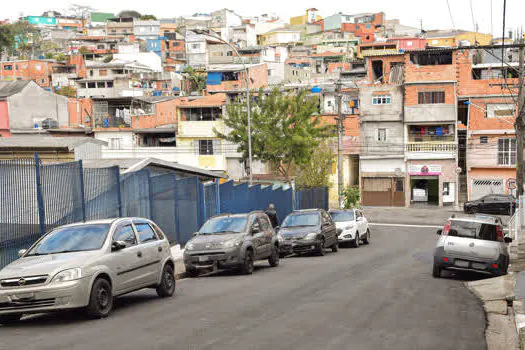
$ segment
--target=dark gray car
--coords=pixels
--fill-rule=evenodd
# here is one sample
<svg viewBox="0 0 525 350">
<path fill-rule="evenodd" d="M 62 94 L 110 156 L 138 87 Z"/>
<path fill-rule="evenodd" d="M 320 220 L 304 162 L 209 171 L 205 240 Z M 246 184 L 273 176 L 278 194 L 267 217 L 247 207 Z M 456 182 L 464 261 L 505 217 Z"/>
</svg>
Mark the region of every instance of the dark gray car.
<svg viewBox="0 0 525 350">
<path fill-rule="evenodd" d="M 184 261 L 187 274 L 194 277 L 198 275 L 201 270 L 208 269 L 237 269 L 246 274 L 252 274 L 254 267 L 254 261 L 266 259 L 273 268 L 279 265 L 279 240 L 267 216 L 262 210 L 244 214 L 230 214 L 222 215 L 209 219 L 186 245 L 184 255 Z"/>
<path fill-rule="evenodd" d="M 283 237 L 282 248 L 282 252 L 299 254 L 313 252 L 319 255 L 325 255 L 325 248 L 331 248 L 333 252 L 338 252 L 338 231 L 331 217 L 325 210 L 318 209 L 303 210 L 295 211 L 288 215 L 283 222 L 278 233 Z"/>
</svg>

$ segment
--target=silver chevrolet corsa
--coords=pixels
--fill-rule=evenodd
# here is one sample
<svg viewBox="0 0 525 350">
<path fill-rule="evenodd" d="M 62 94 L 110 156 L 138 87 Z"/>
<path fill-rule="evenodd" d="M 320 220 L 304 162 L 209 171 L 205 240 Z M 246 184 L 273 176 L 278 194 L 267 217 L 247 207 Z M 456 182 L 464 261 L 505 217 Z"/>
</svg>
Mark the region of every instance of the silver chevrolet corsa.
<svg viewBox="0 0 525 350">
<path fill-rule="evenodd" d="M 20 258 L 0 271 L 0 323 L 5 324 L 18 321 L 24 314 L 35 313 L 77 308 L 84 308 L 89 316 L 95 318 L 107 317 L 113 307 L 113 297 L 148 287 L 155 288 L 159 297 L 171 297 L 175 292 L 174 263 L 168 241 L 156 224 L 149 220 L 137 218 L 120 218 L 80 223 L 59 227 L 46 234 L 28 249 L 19 251 Z"/>
</svg>

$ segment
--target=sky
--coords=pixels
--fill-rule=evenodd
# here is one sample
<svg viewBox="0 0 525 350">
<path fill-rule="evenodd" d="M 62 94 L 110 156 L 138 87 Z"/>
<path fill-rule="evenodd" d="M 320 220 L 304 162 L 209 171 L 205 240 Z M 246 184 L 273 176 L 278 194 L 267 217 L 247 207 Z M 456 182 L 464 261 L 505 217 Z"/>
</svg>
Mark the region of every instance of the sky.
<svg viewBox="0 0 525 350">
<path fill-rule="evenodd" d="M 292 16 L 298 16 L 303 14 L 307 8 L 314 7 L 318 9 L 321 16 L 325 17 L 340 12 L 351 14 L 366 12 L 385 12 L 387 19 L 400 19 L 402 24 L 419 27 L 422 21 L 423 28 L 427 30 L 436 29 L 457 29 L 472 30 L 477 26 L 481 32 L 490 33 L 497 37 L 502 37 L 503 0 L 448 0 L 451 12 L 448 11 L 447 0 L 389 0 L 355 1 L 328 0 L 320 1 L 307 0 L 300 5 L 298 1 L 288 0 L 240 1 L 236 0 L 200 0 L 195 2 L 189 1 L 174 1 L 114 0 L 51 0 L 47 1 L 35 0 L 26 0 L 19 3 L 15 1 L 5 1 L 0 12 L 0 19 L 4 18 L 15 19 L 22 15 L 40 15 L 47 10 L 54 10 L 64 13 L 72 4 L 87 5 L 98 11 L 118 13 L 122 9 L 135 10 L 145 14 L 152 14 L 160 18 L 170 18 L 198 13 L 205 13 L 224 8 L 230 9 L 242 16 L 254 16 L 264 14 L 275 14 L 287 20 Z M 525 19 L 520 19 L 520 14 L 525 13 L 525 0 L 507 0 L 506 28 L 515 30 L 525 27 Z"/>
</svg>

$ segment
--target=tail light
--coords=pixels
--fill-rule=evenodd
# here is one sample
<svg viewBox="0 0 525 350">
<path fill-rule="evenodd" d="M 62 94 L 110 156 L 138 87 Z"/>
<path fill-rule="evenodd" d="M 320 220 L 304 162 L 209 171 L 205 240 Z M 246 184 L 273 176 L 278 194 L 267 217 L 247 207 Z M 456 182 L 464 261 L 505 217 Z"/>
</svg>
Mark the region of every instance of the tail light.
<svg viewBox="0 0 525 350">
<path fill-rule="evenodd" d="M 448 221 L 446 225 L 445 225 L 443 230 L 442 231 L 442 235 L 448 235 L 449 231 L 450 231 L 451 221 Z"/>
<path fill-rule="evenodd" d="M 504 237 L 503 230 L 502 226 L 498 225 L 496 227 L 497 236 L 496 240 L 500 242 L 502 242 L 504 241 Z"/>
</svg>

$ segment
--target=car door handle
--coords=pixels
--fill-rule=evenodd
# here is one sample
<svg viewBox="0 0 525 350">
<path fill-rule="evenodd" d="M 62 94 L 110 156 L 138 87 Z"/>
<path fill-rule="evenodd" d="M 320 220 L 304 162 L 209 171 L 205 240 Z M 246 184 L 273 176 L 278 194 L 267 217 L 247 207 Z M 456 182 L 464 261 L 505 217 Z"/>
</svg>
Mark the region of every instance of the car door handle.
<svg viewBox="0 0 525 350">
<path fill-rule="evenodd" d="M 162 247 L 158 247 L 158 252 L 162 252 Z"/>
<path fill-rule="evenodd" d="M 142 257 L 142 252 L 138 251 L 140 252 L 137 252 L 137 255 L 139 258 Z"/>
</svg>

